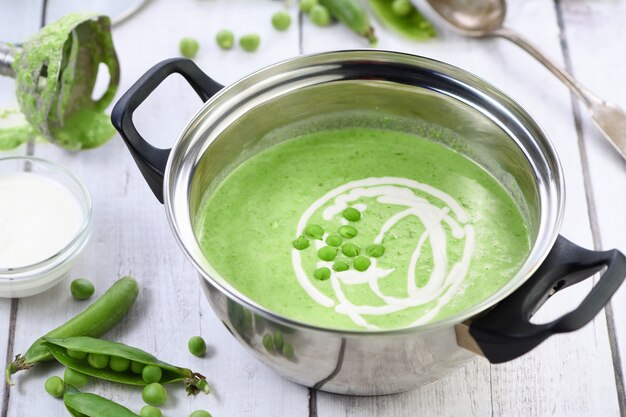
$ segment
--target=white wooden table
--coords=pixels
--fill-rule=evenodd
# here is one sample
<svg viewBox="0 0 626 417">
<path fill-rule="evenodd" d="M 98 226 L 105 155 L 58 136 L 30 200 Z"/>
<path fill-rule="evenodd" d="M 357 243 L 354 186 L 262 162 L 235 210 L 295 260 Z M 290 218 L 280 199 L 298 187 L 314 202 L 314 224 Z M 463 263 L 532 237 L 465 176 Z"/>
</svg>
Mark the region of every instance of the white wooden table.
<svg viewBox="0 0 626 417">
<path fill-rule="evenodd" d="M 131 274 L 140 281 L 141 295 L 129 316 L 109 334 L 112 338 L 144 348 L 171 362 L 181 363 L 207 374 L 215 393 L 186 399 L 178 390 L 164 409 L 166 416 L 186 416 L 194 409 L 208 409 L 216 417 L 253 416 L 333 417 L 340 416 L 585 416 L 598 417 L 626 415 L 625 373 L 626 369 L 626 287 L 616 295 L 607 310 L 579 332 L 551 338 L 527 356 L 496 367 L 478 358 L 463 370 L 439 382 L 405 394 L 367 398 L 345 397 L 315 392 L 281 379 L 246 353 L 212 314 L 202 294 L 194 270 L 173 241 L 162 206 L 155 200 L 118 136 L 100 149 L 71 154 L 51 145 L 34 143 L 7 154 L 30 154 L 63 163 L 84 180 L 93 197 L 95 222 L 92 240 L 72 276 L 85 276 L 96 282 L 98 296 L 120 275 Z M 550 73 L 514 46 L 500 40 L 465 40 L 439 25 L 440 38 L 426 44 L 403 41 L 379 26 L 380 48 L 410 52 L 450 62 L 478 74 L 510 94 L 535 116 L 554 142 L 564 166 L 568 195 L 563 235 L 584 246 L 626 250 L 626 165 L 600 136 L 578 104 Z M 197 64 L 217 80 L 226 84 L 268 64 L 304 53 L 367 46 L 341 26 L 320 30 L 292 10 L 295 25 L 286 33 L 275 32 L 269 23 L 271 14 L 283 6 L 278 0 L 154 0 L 143 11 L 113 31 L 122 67 L 121 93 L 159 60 L 176 56 L 180 37 L 193 36 L 202 42 Z M 626 2 L 615 0 L 518 0 L 511 3 L 506 24 L 527 34 L 600 96 L 626 107 L 626 49 Z M 86 304 L 70 300 L 68 281 L 41 295 L 19 300 L 0 299 L 0 361 L 26 349 L 34 339 L 82 310 Z M 141 133 L 166 147 L 201 103 L 181 79 L 170 79 L 136 113 Z M 62 402 L 49 397 L 43 390 L 44 379 L 62 370 L 51 363 L 15 377 L 17 386 L 8 391 L 2 383 L 0 417 L 66 416 Z M 0 0 L 0 40 L 34 32 L 47 15 L 57 14 L 65 0 Z M 229 27 L 237 33 L 259 32 L 263 43 L 257 54 L 219 50 L 213 42 L 215 31 Z M 591 284 L 556 295 L 539 314 L 541 321 L 562 313 L 578 304 Z M 139 411 L 142 405 L 140 391 L 102 383 L 92 383 L 88 388 Z M 204 360 L 190 356 L 185 348 L 188 337 L 200 333 L 210 344 L 210 352 Z M 12 80 L 0 81 L 0 106 L 15 105 Z"/>
</svg>

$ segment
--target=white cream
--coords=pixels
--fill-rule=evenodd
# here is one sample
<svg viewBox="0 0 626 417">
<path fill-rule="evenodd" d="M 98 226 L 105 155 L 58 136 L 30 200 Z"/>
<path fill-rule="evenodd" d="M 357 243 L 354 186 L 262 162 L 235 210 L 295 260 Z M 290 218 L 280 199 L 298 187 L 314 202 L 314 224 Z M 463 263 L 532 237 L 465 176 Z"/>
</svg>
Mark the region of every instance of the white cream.
<svg viewBox="0 0 626 417">
<path fill-rule="evenodd" d="M 0 175 L 0 268 L 16 268 L 35 264 L 54 256 L 67 246 L 77 234 L 84 220 L 84 214 L 79 200 L 61 183 L 38 174 L 24 172 Z"/>
<path fill-rule="evenodd" d="M 409 179 L 392 177 L 381 177 L 350 182 L 332 190 L 312 204 L 301 217 L 295 236 L 301 236 L 312 215 L 323 207 L 322 216 L 327 222 L 341 213 L 348 205 L 364 197 L 375 198 L 378 203 L 395 205 L 406 208 L 391 216 L 383 225 L 373 243 L 380 243 L 399 221 L 410 216 L 417 217 L 426 229 L 416 242 L 416 247 L 408 261 L 407 284 L 407 297 L 401 298 L 384 295 L 379 287 L 379 281 L 392 273 L 395 269 L 384 269 L 377 266 L 377 259 L 373 258 L 370 268 L 363 272 L 352 270 L 337 272 L 331 270 L 331 284 L 336 300 L 325 295 L 314 286 L 302 267 L 301 253 L 297 250 L 292 250 L 292 261 L 296 277 L 303 288 L 316 302 L 326 307 L 334 307 L 337 312 L 347 315 L 356 324 L 369 329 L 378 328 L 368 322 L 362 315 L 383 315 L 434 302 L 434 306 L 411 325 L 417 325 L 430 321 L 459 289 L 466 277 L 474 247 L 474 230 L 472 225 L 468 224 L 469 216 L 453 198 L 441 190 Z M 354 305 L 345 295 L 342 285 L 357 285 L 368 284 L 373 293 L 381 299 L 382 306 Z M 416 267 L 420 258 L 422 247 L 428 239 L 432 252 L 433 266 L 429 279 L 422 288 L 416 285 Z M 464 251 L 461 259 L 449 268 L 447 254 L 447 241 L 450 237 L 457 240 L 464 239 Z M 425 198 L 419 196 L 420 193 L 438 199 L 442 206 L 435 205 Z M 351 205 L 363 213 L 368 208 L 363 202 Z M 333 263 L 319 262 L 317 267 L 330 267 Z M 451 237 L 447 236 L 444 222 L 451 230 Z M 316 249 L 323 245 L 316 241 Z"/>
</svg>

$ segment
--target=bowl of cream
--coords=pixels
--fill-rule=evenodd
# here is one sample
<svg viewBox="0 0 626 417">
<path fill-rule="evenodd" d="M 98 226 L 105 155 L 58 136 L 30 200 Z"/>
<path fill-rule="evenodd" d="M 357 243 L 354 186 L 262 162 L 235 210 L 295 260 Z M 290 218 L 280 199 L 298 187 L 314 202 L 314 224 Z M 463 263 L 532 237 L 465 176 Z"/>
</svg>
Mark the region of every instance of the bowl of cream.
<svg viewBox="0 0 626 417">
<path fill-rule="evenodd" d="M 84 249 L 89 238 L 92 213 L 91 198 L 86 188 L 80 180 L 65 168 L 55 163 L 38 158 L 17 156 L 0 159 L 0 253 L 0 297 L 9 298 L 26 297 L 40 293 L 56 285 L 66 277 Z"/>
</svg>

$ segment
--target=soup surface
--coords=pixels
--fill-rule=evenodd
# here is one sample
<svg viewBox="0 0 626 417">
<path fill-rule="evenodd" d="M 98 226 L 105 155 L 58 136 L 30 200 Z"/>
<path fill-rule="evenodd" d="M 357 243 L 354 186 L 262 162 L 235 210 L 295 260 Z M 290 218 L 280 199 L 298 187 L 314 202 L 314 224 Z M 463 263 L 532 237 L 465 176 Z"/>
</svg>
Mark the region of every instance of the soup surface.
<svg viewBox="0 0 626 417">
<path fill-rule="evenodd" d="M 220 185 L 205 194 L 196 221 L 196 235 L 202 249 L 211 265 L 239 291 L 270 310 L 293 319 L 328 328 L 351 329 L 392 329 L 431 322 L 462 311 L 489 297 L 515 275 L 529 252 L 530 243 L 526 225 L 514 201 L 492 176 L 472 161 L 445 146 L 411 134 L 390 130 L 367 128 L 342 128 L 303 135 L 258 152 L 233 171 Z"/>
</svg>

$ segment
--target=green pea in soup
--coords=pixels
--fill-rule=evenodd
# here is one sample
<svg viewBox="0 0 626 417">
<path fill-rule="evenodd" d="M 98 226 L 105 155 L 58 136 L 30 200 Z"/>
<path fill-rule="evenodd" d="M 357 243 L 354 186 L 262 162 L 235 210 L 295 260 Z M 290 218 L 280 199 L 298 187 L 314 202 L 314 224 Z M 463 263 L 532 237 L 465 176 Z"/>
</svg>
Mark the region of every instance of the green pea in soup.
<svg viewBox="0 0 626 417">
<path fill-rule="evenodd" d="M 519 270 L 530 249 L 530 241 L 526 223 L 517 205 L 499 182 L 480 166 L 461 154 L 439 143 L 406 132 L 366 127 L 341 127 L 301 135 L 268 147 L 246 160 L 217 185 L 206 191 L 195 223 L 198 242 L 211 265 L 240 292 L 272 311 L 295 320 L 328 328 L 363 330 L 392 329 L 428 323 L 456 314 L 481 302 L 506 284 Z"/>
</svg>

